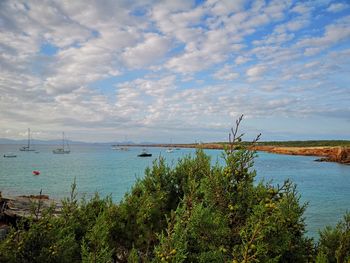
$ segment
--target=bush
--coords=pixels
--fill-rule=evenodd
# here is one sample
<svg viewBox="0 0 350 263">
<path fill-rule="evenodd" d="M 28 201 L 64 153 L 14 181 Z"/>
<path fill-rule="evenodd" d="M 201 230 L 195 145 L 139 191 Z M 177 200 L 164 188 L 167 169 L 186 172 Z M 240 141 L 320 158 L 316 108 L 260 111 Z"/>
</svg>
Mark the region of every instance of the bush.
<svg viewBox="0 0 350 263">
<path fill-rule="evenodd" d="M 89 262 L 90 254 L 94 253 L 104 259 L 107 257 L 102 252 L 106 250 L 110 252 L 105 236 L 110 233 L 105 229 L 105 225 L 109 223 L 103 216 L 112 204 L 110 198 L 101 199 L 96 194 L 88 203 L 84 200 L 78 205 L 75 192 L 76 186 L 74 181 L 72 188 L 72 193 L 70 198 L 63 200 L 63 204 L 62 215 L 57 218 L 52 215 L 52 210 L 44 211 L 43 217 L 39 218 L 34 214 L 32 218 L 26 219 L 22 219 L 18 224 L 16 228 L 13 228 L 7 238 L 0 243 L 0 262 L 81 262 L 83 258 L 85 262 Z M 95 262 L 109 262 L 104 260 L 102 261 L 92 261 Z M 98 243 L 98 248 L 93 246 Z"/>
<path fill-rule="evenodd" d="M 320 231 L 320 239 L 317 247 L 318 252 L 316 260 L 317 263 L 341 263 L 350 261 L 350 213 L 346 213 L 343 219 L 334 227 L 327 226 L 324 230 Z"/>
<path fill-rule="evenodd" d="M 313 245 L 311 240 L 305 237 L 305 224 L 302 216 L 305 210 L 305 205 L 299 206 L 299 198 L 294 185 L 287 181 L 281 186 L 275 187 L 269 184 L 262 184 L 254 185 L 254 180 L 256 173 L 252 169 L 255 152 L 250 151 L 241 144 L 241 135 L 237 135 L 239 120 L 236 129 L 232 129 L 231 145 L 224 151 L 225 167 L 217 165 L 210 168 L 210 159 L 202 158 L 208 165 L 201 165 L 202 169 L 196 172 L 196 176 L 186 177 L 188 190 L 184 191 L 184 195 L 181 199 L 173 217 L 168 221 L 167 231 L 161 235 L 160 242 L 155 251 L 156 262 L 182 262 L 225 262 L 229 261 L 246 262 L 306 262 L 312 259 Z M 203 155 L 203 151 L 197 151 L 197 156 Z M 196 163 L 192 163 L 190 167 L 195 167 Z"/>
</svg>

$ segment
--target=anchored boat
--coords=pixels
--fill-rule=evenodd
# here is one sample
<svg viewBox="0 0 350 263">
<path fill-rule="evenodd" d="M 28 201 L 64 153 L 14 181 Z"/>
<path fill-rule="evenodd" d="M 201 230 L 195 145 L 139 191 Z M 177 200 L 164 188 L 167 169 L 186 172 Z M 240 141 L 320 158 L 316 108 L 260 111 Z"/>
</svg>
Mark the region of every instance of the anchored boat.
<svg viewBox="0 0 350 263">
<path fill-rule="evenodd" d="M 18 150 L 27 152 L 34 151 L 36 150 L 31 146 L 31 141 L 30 128 L 28 128 L 28 138 L 27 145 L 25 146 L 23 146 Z"/>
<path fill-rule="evenodd" d="M 8 154 L 4 154 L 3 157 L 6 158 L 13 158 L 17 157 L 17 155 L 12 153 L 6 153 Z"/>
<path fill-rule="evenodd" d="M 53 153 L 56 154 L 69 154 L 70 152 L 70 148 L 67 141 L 65 140 L 65 136 L 63 131 L 62 136 L 62 146 L 53 150 Z"/>
<path fill-rule="evenodd" d="M 144 150 L 141 152 L 142 153 L 137 156 L 139 157 L 151 157 L 152 155 L 152 154 L 147 152 L 146 149 L 142 149 Z"/>
<path fill-rule="evenodd" d="M 40 175 L 40 171 L 38 170 L 33 170 L 32 173 L 34 175 Z"/>
</svg>

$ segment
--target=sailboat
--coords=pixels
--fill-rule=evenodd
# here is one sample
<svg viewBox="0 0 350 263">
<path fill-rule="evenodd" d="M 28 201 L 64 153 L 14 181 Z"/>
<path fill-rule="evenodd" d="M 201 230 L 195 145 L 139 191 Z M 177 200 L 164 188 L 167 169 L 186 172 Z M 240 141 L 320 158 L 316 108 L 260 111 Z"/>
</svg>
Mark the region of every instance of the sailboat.
<svg viewBox="0 0 350 263">
<path fill-rule="evenodd" d="M 23 146 L 18 150 L 22 151 L 27 151 L 25 152 L 34 151 L 36 150 L 32 147 L 31 146 L 31 139 L 30 132 L 30 128 L 28 128 L 28 141 L 26 146 Z"/>
<path fill-rule="evenodd" d="M 174 149 L 173 151 L 172 144 L 172 139 L 170 139 L 170 143 L 168 149 L 165 151 L 168 153 L 173 153 Z"/>
<path fill-rule="evenodd" d="M 168 153 L 173 153 L 173 148 L 169 147 L 166 151 Z"/>
<path fill-rule="evenodd" d="M 129 151 L 129 148 L 127 147 L 121 147 L 123 146 L 119 147 L 118 145 L 112 145 L 111 149 L 113 150 L 128 151 Z"/>
<path fill-rule="evenodd" d="M 62 146 L 53 150 L 53 153 L 56 154 L 68 154 L 70 153 L 70 149 L 68 144 L 65 140 L 64 131 L 62 134 Z"/>
</svg>

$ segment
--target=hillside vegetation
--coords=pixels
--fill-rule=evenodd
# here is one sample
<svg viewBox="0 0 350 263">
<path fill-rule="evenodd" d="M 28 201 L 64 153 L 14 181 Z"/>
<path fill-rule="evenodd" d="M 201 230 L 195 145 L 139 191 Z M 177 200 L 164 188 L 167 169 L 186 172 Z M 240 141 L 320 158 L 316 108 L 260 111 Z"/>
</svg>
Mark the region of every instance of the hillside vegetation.
<svg viewBox="0 0 350 263">
<path fill-rule="evenodd" d="M 327 146 L 331 147 L 342 146 L 350 146 L 350 141 L 348 140 L 308 140 L 306 141 L 272 141 L 258 142 L 257 145 L 272 146 L 294 147 L 318 147 Z"/>
<path fill-rule="evenodd" d="M 301 204 L 295 185 L 288 181 L 281 185 L 275 185 L 265 182 L 255 182 L 256 173 L 252 169 L 255 153 L 241 144 L 241 137 L 238 133 L 239 119 L 230 137 L 230 143 L 223 153 L 225 165 L 211 165 L 210 158 L 201 150 L 197 150 L 195 156 L 187 156 L 179 160 L 175 167 L 169 167 L 162 157 L 154 162 L 152 167 L 146 170 L 144 178 L 136 182 L 130 191 L 119 204 L 112 203 L 111 198 L 100 198 L 97 194 L 90 201 L 76 199 L 76 185 L 73 183 L 71 196 L 63 201 L 63 210 L 61 216 L 55 218 L 49 209 L 41 219 L 37 220 L 34 212 L 32 220 L 21 221 L 0 244 L 0 262 L 234 262 L 350 262 L 350 215 L 346 215 L 343 221 L 334 228 L 328 227 L 321 232 L 320 241 L 316 244 L 305 235 L 304 211 L 307 205 Z"/>
<path fill-rule="evenodd" d="M 336 147 L 340 146 L 343 147 L 350 146 L 350 141 L 348 140 L 303 140 L 299 141 L 262 141 L 256 142 L 256 144 L 254 145 L 261 146 L 267 146 L 286 147 Z M 204 145 L 207 144 L 213 144 L 226 145 L 229 143 L 225 142 L 217 142 L 213 143 L 203 143 Z M 248 146 L 252 144 L 251 142 L 245 141 L 241 143 Z"/>
</svg>

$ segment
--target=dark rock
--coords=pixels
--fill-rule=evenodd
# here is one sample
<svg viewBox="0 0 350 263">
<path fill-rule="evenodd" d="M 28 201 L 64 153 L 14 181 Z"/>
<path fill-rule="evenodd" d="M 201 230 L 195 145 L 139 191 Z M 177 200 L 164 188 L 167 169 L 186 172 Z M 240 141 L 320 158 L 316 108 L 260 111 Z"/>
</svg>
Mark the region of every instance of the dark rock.
<svg viewBox="0 0 350 263">
<path fill-rule="evenodd" d="M 1 225 L 0 228 L 0 240 L 4 240 L 9 232 L 10 231 L 10 227 L 7 225 Z"/>
<path fill-rule="evenodd" d="M 320 159 L 316 159 L 313 161 L 320 162 L 326 162 L 330 160 L 327 158 L 318 158 Z"/>
</svg>

